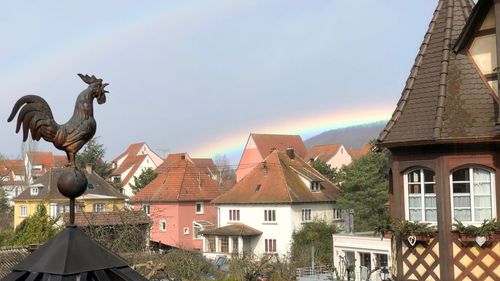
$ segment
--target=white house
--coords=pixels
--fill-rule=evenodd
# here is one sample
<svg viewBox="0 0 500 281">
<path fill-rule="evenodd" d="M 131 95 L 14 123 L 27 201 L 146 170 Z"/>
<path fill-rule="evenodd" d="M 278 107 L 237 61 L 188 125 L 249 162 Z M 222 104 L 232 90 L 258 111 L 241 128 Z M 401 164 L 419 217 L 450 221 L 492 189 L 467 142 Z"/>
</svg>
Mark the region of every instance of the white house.
<svg viewBox="0 0 500 281">
<path fill-rule="evenodd" d="M 19 195 L 27 186 L 25 174 L 24 164 L 23 160 L 2 160 L 0 163 L 0 187 L 5 193 L 9 205 L 13 205 L 12 199 Z"/>
<path fill-rule="evenodd" d="M 309 151 L 307 155 L 306 160 L 318 160 L 330 165 L 333 168 L 340 169 L 343 165 L 348 165 L 352 162 L 352 158 L 348 151 L 342 144 L 327 144 L 323 145 L 317 145 L 312 147 Z"/>
<path fill-rule="evenodd" d="M 114 183 L 121 184 L 122 193 L 127 196 L 132 196 L 133 192 L 131 186 L 134 182 L 134 177 L 139 177 L 143 171 L 148 168 L 155 169 L 164 162 L 156 153 L 152 151 L 146 143 L 142 142 L 142 143 L 131 144 L 126 151 L 121 154 L 113 160 L 112 159 L 113 170 L 111 178 Z"/>
<path fill-rule="evenodd" d="M 335 202 L 340 190 L 302 159 L 295 155 L 294 149 L 288 149 L 286 153 L 276 150 L 270 154 L 229 191 L 213 200 L 218 210 L 218 227 L 203 231 L 204 239 L 203 253 L 208 257 L 214 257 L 218 255 L 225 255 L 229 256 L 233 253 L 252 253 L 256 255 L 269 254 L 285 255 L 289 253 L 291 245 L 293 232 L 300 229 L 302 225 L 317 219 L 328 221 L 333 221 L 340 218 L 340 213 L 335 210 Z"/>
</svg>

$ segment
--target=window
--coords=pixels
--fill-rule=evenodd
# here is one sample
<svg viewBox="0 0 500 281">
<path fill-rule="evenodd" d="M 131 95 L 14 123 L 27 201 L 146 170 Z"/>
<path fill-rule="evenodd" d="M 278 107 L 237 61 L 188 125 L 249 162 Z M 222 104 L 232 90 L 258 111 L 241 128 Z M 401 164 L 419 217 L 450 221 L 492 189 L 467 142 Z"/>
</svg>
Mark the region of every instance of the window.
<svg viewBox="0 0 500 281">
<path fill-rule="evenodd" d="M 216 252 L 215 245 L 215 237 L 213 236 L 208 236 L 207 238 L 206 249 L 207 247 L 206 251 L 212 253 Z"/>
<path fill-rule="evenodd" d="M 183 235 L 189 235 L 189 227 L 184 227 L 183 230 Z"/>
<path fill-rule="evenodd" d="M 411 221 L 419 221 L 436 222 L 437 220 L 436 193 L 435 195 L 435 174 L 433 171 L 426 169 L 414 169 L 407 173 L 405 177 L 405 194 L 406 198 L 405 202 L 406 212 L 406 218 Z"/>
<path fill-rule="evenodd" d="M 238 238 L 237 236 L 233 236 L 232 239 L 233 242 L 232 247 L 233 245 L 232 251 L 233 253 L 237 253 L 239 252 L 238 247 L 239 249 L 239 245 L 238 242 L 239 244 Z"/>
<path fill-rule="evenodd" d="M 167 225 L 166 220 L 162 219 L 161 221 L 160 219 L 160 225 L 159 227 L 160 231 L 165 232 L 167 229 Z"/>
<path fill-rule="evenodd" d="M 311 181 L 310 187 L 312 192 L 319 192 L 321 187 L 320 182 L 318 181 Z"/>
<path fill-rule="evenodd" d="M 113 178 L 113 183 L 117 183 L 116 184 L 121 182 L 121 176 L 116 176 L 114 177 Z"/>
<path fill-rule="evenodd" d="M 268 253 L 275 253 L 276 251 L 276 239 L 265 239 L 265 252 Z"/>
<path fill-rule="evenodd" d="M 240 210 L 229 210 L 229 221 L 239 221 L 240 219 Z"/>
<path fill-rule="evenodd" d="M 342 219 L 342 211 L 339 209 L 334 208 L 333 211 L 333 218 L 336 220 L 338 220 Z"/>
<path fill-rule="evenodd" d="M 39 188 L 37 187 L 32 187 L 30 190 L 30 194 L 33 196 L 35 196 L 39 194 Z"/>
<path fill-rule="evenodd" d="M 264 210 L 264 221 L 267 222 L 275 222 L 276 220 L 276 211 L 274 210 Z"/>
<path fill-rule="evenodd" d="M 147 214 L 149 215 L 150 213 L 150 205 L 148 204 L 143 204 L 142 207 L 143 211 Z"/>
<path fill-rule="evenodd" d="M 204 209 L 203 202 L 197 202 L 196 205 L 196 213 L 198 214 L 202 214 L 204 213 Z"/>
<path fill-rule="evenodd" d="M 105 212 L 105 204 L 101 203 L 97 203 L 93 204 L 93 212 L 97 213 L 101 212 Z"/>
<path fill-rule="evenodd" d="M 494 196 L 494 173 L 491 172 L 485 169 L 474 167 L 470 167 L 454 171 L 451 176 L 452 190 L 451 189 L 452 199 L 453 218 L 463 222 L 476 223 L 481 223 L 485 219 L 491 219 L 493 216 L 493 210 L 496 210 Z"/>
<path fill-rule="evenodd" d="M 302 209 L 302 221 L 311 221 L 311 209 Z"/>
<path fill-rule="evenodd" d="M 229 251 L 229 237 L 227 236 L 224 236 L 220 237 L 220 248 L 221 246 L 220 252 L 223 253 L 228 253 Z"/>
<path fill-rule="evenodd" d="M 203 230 L 203 226 L 199 223 L 195 222 L 193 222 L 193 239 L 202 239 L 203 237 L 200 232 Z"/>
<path fill-rule="evenodd" d="M 27 205 L 21 205 L 20 207 L 20 211 L 19 216 L 22 217 L 27 217 L 28 215 L 28 209 Z"/>
<path fill-rule="evenodd" d="M 88 183 L 87 186 L 88 189 L 94 189 L 94 185 L 92 183 Z"/>
</svg>

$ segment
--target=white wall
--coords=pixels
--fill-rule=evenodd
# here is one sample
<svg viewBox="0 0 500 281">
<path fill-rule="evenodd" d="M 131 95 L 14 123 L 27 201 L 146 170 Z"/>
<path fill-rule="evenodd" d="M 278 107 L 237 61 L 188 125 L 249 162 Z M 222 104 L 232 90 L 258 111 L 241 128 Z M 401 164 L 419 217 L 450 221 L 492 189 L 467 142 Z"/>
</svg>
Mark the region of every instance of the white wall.
<svg viewBox="0 0 500 281">
<path fill-rule="evenodd" d="M 139 167 L 137 168 L 132 176 L 127 183 L 124 183 L 123 187 L 122 185 L 123 193 L 124 195 L 129 196 L 129 197 L 134 195 L 130 184 L 134 184 L 134 177 L 139 177 L 142 173 L 142 172 L 148 168 L 150 168 L 154 169 L 157 167 L 155 163 L 149 155 L 148 156 L 144 158 Z M 130 173 L 133 166 L 128 169 L 121 174 L 121 179 L 123 180 Z"/>
<path fill-rule="evenodd" d="M 341 146 L 337 152 L 331 159 L 327 161 L 327 164 L 330 164 L 332 168 L 340 169 L 343 165 L 348 165 L 352 162 L 352 158 L 346 150 L 344 146 L 342 144 Z"/>
</svg>

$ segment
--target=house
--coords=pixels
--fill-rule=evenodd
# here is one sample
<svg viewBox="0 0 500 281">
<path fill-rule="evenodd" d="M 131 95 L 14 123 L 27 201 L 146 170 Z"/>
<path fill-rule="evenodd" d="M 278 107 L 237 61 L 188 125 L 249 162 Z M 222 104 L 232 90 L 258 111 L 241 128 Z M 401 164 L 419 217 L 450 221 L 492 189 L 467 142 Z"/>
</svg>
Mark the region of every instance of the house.
<svg viewBox="0 0 500 281">
<path fill-rule="evenodd" d="M 454 0 L 440 0 L 435 11 L 400 99 L 391 118 L 378 138 L 378 147 L 389 153 L 389 204 L 391 217 L 398 220 L 427 222 L 437 226 L 437 233 L 427 241 L 416 243 L 416 236 L 395 238 L 392 242 L 393 251 L 392 270 L 398 280 L 500 280 L 500 234 L 492 235 L 486 245 L 464 244 L 452 225 L 458 219 L 465 225 L 480 225 L 485 219 L 498 218 L 500 213 L 499 195 L 500 191 L 500 134 L 498 84 L 499 49 L 500 29 L 500 1 L 479 0 L 475 6 L 472 1 Z"/>
<path fill-rule="evenodd" d="M 203 251 L 205 256 L 213 258 L 219 255 L 229 256 L 233 253 L 252 253 L 258 256 L 268 253 L 283 255 L 289 253 L 293 232 L 300 229 L 303 224 L 318 219 L 329 221 L 340 219 L 340 213 L 335 208 L 335 202 L 339 193 L 339 189 L 297 155 L 294 149 L 290 148 L 285 152 L 274 150 L 266 158 L 230 190 L 212 201 L 217 206 L 218 222 L 218 227 L 203 231 L 204 241 Z"/>
<path fill-rule="evenodd" d="M 372 145 L 370 144 L 364 144 L 361 148 L 357 149 L 350 148 L 349 147 L 348 152 L 352 159 L 355 159 L 363 156 L 370 152 L 372 148 Z"/>
<path fill-rule="evenodd" d="M 389 262 L 392 258 L 391 245 L 391 241 L 389 238 L 376 236 L 373 232 L 362 232 L 360 233 L 341 233 L 332 235 L 333 243 L 333 263 L 340 276 L 345 276 L 343 280 L 347 280 L 347 267 L 352 266 L 354 278 L 351 280 L 366 280 L 367 272 L 375 270 L 371 275 L 379 278 L 374 280 L 382 280 L 380 268 L 389 268 Z"/>
<path fill-rule="evenodd" d="M 12 199 L 19 195 L 26 187 L 26 180 L 24 164 L 23 160 L 2 160 L 0 163 L 0 189 L 2 189 L 10 205 L 13 205 Z"/>
<path fill-rule="evenodd" d="M 69 202 L 67 198 L 60 194 L 57 185 L 58 178 L 66 168 L 53 168 L 40 177 L 17 197 L 13 199 L 14 205 L 14 227 L 16 227 L 26 218 L 35 212 L 37 205 L 42 204 L 45 206 L 51 218 L 58 218 L 63 214 L 69 212 Z M 76 198 L 77 211 L 92 212 L 100 213 L 101 212 L 120 210 L 124 208 L 125 200 L 125 196 L 118 191 L 109 183 L 93 172 L 89 164 L 84 171 L 88 181 L 87 189 L 84 194 Z"/>
<path fill-rule="evenodd" d="M 238 166 L 236 170 L 236 181 L 238 182 L 248 174 L 254 167 L 258 165 L 274 150 L 285 151 L 289 148 L 294 148 L 296 154 L 302 158 L 307 157 L 307 150 L 304 143 L 299 135 L 288 135 L 266 134 L 257 134 L 251 133 L 248 138 Z"/>
<path fill-rule="evenodd" d="M 134 177 L 139 177 L 144 170 L 148 168 L 155 169 L 164 161 L 156 153 L 152 151 L 146 143 L 143 142 L 130 145 L 125 152 L 122 153 L 111 162 L 113 170 L 111 175 L 111 179 L 113 183 L 121 185 L 122 193 L 127 196 L 133 196 L 132 186 L 134 183 Z"/>
<path fill-rule="evenodd" d="M 52 168 L 59 168 L 64 167 L 67 162 L 66 156 L 62 155 L 55 155 L 51 152 L 33 151 L 26 153 L 24 160 L 27 181 L 30 185 L 33 182 Z"/>
<path fill-rule="evenodd" d="M 203 173 L 207 175 L 212 179 L 217 180 L 219 176 L 219 170 L 217 166 L 211 158 L 191 158 L 187 152 L 183 152 L 181 153 L 176 153 L 170 154 L 166 157 L 165 162 L 169 164 L 181 159 L 186 159 L 192 163 Z"/>
<path fill-rule="evenodd" d="M 172 247 L 196 250 L 202 250 L 202 239 L 199 232 L 204 229 L 216 225 L 216 209 L 210 202 L 224 191 L 216 181 L 196 166 L 188 155 L 182 153 L 169 155 L 164 163 L 156 169 L 158 176 L 131 199 L 135 210 L 143 210 L 154 220 L 151 229 L 151 240 L 158 243 Z"/>
<path fill-rule="evenodd" d="M 321 161 L 327 164 L 329 164 L 331 168 L 340 169 L 343 165 L 348 165 L 352 162 L 352 158 L 350 154 L 342 144 L 326 144 L 324 145 L 316 145 L 311 148 L 308 153 L 305 159 L 310 160 Z"/>
</svg>

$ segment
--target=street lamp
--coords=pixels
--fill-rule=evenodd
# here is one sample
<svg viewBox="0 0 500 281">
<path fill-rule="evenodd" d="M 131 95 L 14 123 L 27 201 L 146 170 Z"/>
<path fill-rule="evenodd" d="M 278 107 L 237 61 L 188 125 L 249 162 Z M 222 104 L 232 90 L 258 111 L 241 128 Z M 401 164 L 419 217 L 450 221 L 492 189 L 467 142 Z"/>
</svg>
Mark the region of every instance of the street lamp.
<svg viewBox="0 0 500 281">
<path fill-rule="evenodd" d="M 380 272 L 381 278 L 383 281 L 387 281 L 389 277 L 389 271 L 387 267 L 385 266 L 383 267 L 381 267 L 381 271 Z"/>
</svg>

